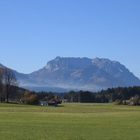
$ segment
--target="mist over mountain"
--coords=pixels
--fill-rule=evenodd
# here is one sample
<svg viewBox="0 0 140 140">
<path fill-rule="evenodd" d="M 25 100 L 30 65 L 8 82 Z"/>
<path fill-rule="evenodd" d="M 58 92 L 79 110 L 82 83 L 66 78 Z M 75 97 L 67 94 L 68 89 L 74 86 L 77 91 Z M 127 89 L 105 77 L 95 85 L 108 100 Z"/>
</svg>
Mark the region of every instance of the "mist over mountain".
<svg viewBox="0 0 140 140">
<path fill-rule="evenodd" d="M 18 80 L 20 84 L 20 86 L 35 90 L 56 91 L 80 90 L 87 90 L 94 91 L 108 88 L 122 86 L 120 87 L 131 86 L 136 86 L 140 85 L 140 80 L 123 65 L 116 61 L 112 61 L 108 59 L 98 58 L 90 59 L 85 57 L 85 58 L 62 57 L 61 57 L 56 57 L 56 58 L 48 62 L 46 66 L 45 66 L 41 69 L 30 74 L 25 74 L 19 73 L 16 71 L 14 71 Z"/>
</svg>

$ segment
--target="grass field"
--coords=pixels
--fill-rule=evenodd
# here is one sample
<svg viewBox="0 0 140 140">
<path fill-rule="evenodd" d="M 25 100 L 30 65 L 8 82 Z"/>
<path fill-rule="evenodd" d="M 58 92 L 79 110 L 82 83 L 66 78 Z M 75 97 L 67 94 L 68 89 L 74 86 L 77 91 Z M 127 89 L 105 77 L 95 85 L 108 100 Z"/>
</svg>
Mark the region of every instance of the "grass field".
<svg viewBox="0 0 140 140">
<path fill-rule="evenodd" d="M 59 107 L 44 107 L 34 106 L 18 105 L 4 104 L 0 104 L 0 140 L 140 140 L 140 107 L 120 106 L 108 104 L 64 104 Z"/>
</svg>

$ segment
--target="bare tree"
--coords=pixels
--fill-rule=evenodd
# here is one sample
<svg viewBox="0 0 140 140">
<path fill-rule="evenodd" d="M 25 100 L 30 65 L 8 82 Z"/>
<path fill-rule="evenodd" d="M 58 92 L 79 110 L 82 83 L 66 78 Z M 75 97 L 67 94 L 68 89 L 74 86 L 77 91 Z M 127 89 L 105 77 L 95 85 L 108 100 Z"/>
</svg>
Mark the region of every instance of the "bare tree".
<svg viewBox="0 0 140 140">
<path fill-rule="evenodd" d="M 0 69 L 0 85 L 2 85 L 3 73 L 3 71 L 1 67 Z"/>
<path fill-rule="evenodd" d="M 0 99 L 2 103 L 2 99 L 3 89 L 3 83 L 2 85 L 3 79 L 3 70 L 4 69 L 0 68 Z"/>
<path fill-rule="evenodd" d="M 4 87 L 5 91 L 4 91 L 7 104 L 9 101 L 9 97 L 12 93 L 12 86 L 16 86 L 17 84 L 16 76 L 15 75 L 13 71 L 7 68 L 5 68 L 4 71 L 4 75 L 3 79 Z"/>
</svg>

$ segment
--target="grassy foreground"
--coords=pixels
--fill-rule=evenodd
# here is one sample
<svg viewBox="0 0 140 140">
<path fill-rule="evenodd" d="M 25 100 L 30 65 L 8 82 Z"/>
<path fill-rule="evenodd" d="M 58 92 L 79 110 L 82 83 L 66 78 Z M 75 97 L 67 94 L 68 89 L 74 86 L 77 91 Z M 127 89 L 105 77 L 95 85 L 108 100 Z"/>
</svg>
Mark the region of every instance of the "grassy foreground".
<svg viewBox="0 0 140 140">
<path fill-rule="evenodd" d="M 110 105 L 104 104 L 64 104 L 60 107 L 48 107 L 30 106 L 20 105 L 0 104 L 0 140 L 140 140 L 140 107 L 120 106 L 114 105 L 108 104 Z"/>
</svg>

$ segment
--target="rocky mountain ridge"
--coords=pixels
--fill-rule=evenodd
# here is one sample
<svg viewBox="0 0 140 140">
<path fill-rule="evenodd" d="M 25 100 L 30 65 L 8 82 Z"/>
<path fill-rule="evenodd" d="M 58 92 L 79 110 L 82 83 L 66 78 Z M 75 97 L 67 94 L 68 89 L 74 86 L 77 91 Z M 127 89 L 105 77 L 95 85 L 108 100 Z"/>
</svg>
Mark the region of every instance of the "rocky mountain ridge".
<svg viewBox="0 0 140 140">
<path fill-rule="evenodd" d="M 47 91 L 46 87 L 48 87 L 48 89 L 53 89 L 76 90 L 88 90 L 93 91 L 108 88 L 122 86 L 120 87 L 131 86 L 136 86 L 140 85 L 140 80 L 123 65 L 116 61 L 112 61 L 108 59 L 100 58 L 96 58 L 92 59 L 84 57 L 85 58 L 64 57 L 56 57 L 56 58 L 48 62 L 46 66 L 45 66 L 41 69 L 30 74 L 24 74 L 14 71 L 18 80 L 20 84 L 20 86 L 32 89 L 32 88 L 40 90 L 44 88 Z"/>
</svg>

